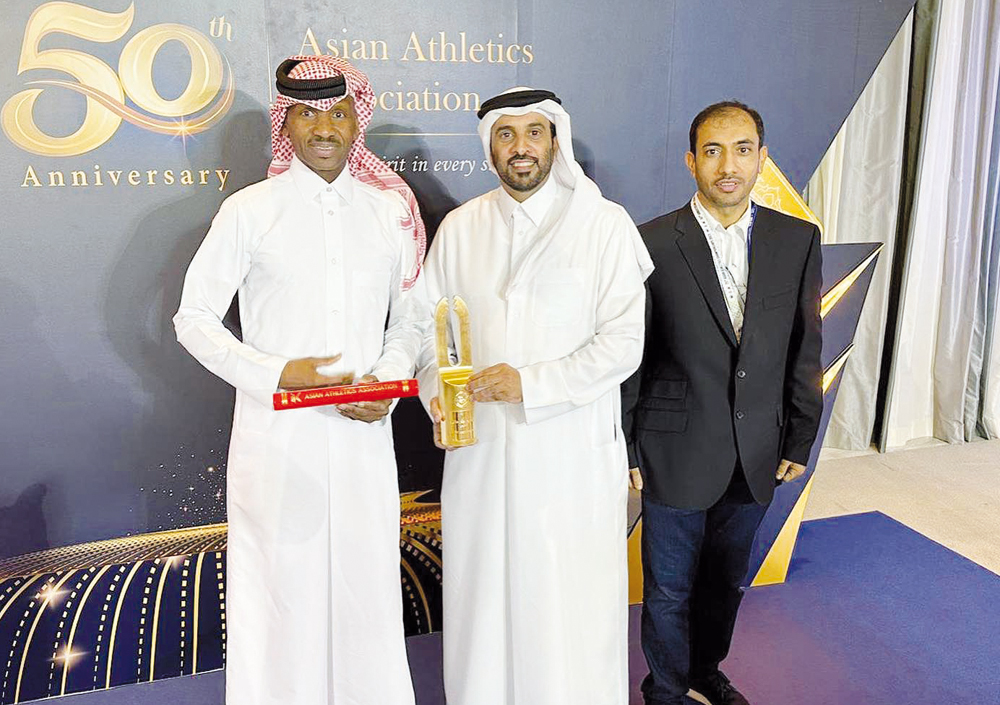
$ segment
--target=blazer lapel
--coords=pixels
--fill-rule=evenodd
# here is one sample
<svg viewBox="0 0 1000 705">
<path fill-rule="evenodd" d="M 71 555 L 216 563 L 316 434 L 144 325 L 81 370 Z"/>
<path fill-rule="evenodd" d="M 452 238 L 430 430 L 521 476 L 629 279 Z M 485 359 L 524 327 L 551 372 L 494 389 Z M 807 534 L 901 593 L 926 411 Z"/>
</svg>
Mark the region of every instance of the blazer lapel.
<svg viewBox="0 0 1000 705">
<path fill-rule="evenodd" d="M 713 316 L 726 338 L 734 348 L 738 345 L 722 291 L 711 252 L 700 225 L 694 217 L 689 205 L 681 211 L 677 219 L 676 228 L 679 234 L 676 243 L 693 274 Z"/>
<path fill-rule="evenodd" d="M 766 284 L 778 274 L 777 268 L 780 264 L 780 244 L 773 230 L 774 222 L 769 209 L 759 206 L 752 233 L 747 292 L 743 330 L 744 336 L 751 325 L 755 324 L 759 314 L 758 310 L 762 304 L 762 291 L 767 288 Z"/>
</svg>

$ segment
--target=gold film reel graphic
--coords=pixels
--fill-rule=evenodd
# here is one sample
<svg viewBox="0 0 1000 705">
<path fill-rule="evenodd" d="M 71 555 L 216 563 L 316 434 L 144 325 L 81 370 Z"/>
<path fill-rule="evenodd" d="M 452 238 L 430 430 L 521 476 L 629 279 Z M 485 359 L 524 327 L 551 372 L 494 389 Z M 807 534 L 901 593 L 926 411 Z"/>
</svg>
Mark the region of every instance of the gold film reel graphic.
<svg viewBox="0 0 1000 705">
<path fill-rule="evenodd" d="M 17 70 L 18 75 L 30 70 L 47 69 L 66 74 L 74 80 L 43 79 L 26 82 L 29 87 L 10 97 L 0 111 L 0 123 L 9 140 L 22 149 L 42 156 L 76 156 L 100 147 L 114 135 L 123 120 L 149 131 L 181 137 L 197 134 L 216 124 L 232 106 L 235 94 L 232 70 L 209 38 L 191 27 L 173 23 L 156 24 L 139 31 L 127 42 L 120 53 L 117 72 L 104 61 L 84 52 L 70 49 L 39 49 L 42 40 L 50 34 L 62 34 L 98 43 L 109 43 L 121 39 L 133 24 L 134 3 L 120 13 L 107 12 L 70 2 L 49 2 L 38 7 L 27 20 Z M 76 132 L 63 137 L 48 135 L 36 125 L 33 113 L 38 98 L 47 88 L 64 88 L 86 96 L 86 113 Z M 186 88 L 176 98 L 166 99 L 158 91 L 153 80 L 153 64 L 158 52 L 169 42 L 179 42 L 190 57 L 190 74 Z M 146 113 L 126 105 L 126 96 L 135 105 Z"/>
</svg>

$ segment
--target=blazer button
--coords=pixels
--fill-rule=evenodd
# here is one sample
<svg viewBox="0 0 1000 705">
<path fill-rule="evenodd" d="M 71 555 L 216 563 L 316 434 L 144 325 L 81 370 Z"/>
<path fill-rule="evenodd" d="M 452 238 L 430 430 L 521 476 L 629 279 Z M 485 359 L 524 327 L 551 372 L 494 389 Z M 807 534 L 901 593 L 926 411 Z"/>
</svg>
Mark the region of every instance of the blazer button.
<svg viewBox="0 0 1000 705">
<path fill-rule="evenodd" d="M 745 418 L 745 413 L 742 411 L 737 411 L 735 415 L 738 420 L 741 420 Z"/>
<path fill-rule="evenodd" d="M 743 369 L 739 369 L 736 374 L 738 378 L 742 379 L 746 377 L 746 371 Z"/>
</svg>

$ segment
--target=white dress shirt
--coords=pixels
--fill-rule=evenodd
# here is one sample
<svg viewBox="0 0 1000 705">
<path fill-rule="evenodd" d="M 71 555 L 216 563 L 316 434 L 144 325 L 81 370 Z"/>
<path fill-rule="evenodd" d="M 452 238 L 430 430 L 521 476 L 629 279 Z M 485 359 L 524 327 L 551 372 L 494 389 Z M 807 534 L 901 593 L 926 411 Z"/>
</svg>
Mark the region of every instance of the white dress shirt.
<svg viewBox="0 0 1000 705">
<path fill-rule="evenodd" d="M 741 332 L 745 307 L 749 268 L 748 245 L 748 231 L 751 226 L 752 210 L 750 203 L 738 221 L 726 228 L 701 203 L 699 194 L 696 193 L 691 202 L 692 209 L 706 236 L 716 264 L 716 270 L 734 329 L 738 340 Z M 739 301 L 730 301 L 726 290 L 734 287 Z"/>
</svg>

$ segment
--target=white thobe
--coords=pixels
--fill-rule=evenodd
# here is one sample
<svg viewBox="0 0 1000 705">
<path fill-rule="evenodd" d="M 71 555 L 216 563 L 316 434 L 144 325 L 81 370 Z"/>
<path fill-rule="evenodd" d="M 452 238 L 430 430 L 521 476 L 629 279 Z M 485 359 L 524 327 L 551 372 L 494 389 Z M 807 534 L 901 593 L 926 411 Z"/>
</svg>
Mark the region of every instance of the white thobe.
<svg viewBox="0 0 1000 705">
<path fill-rule="evenodd" d="M 626 450 L 620 427 L 619 384 L 639 366 L 643 345 L 645 292 L 635 249 L 635 227 L 624 209 L 598 196 L 584 200 L 552 179 L 520 206 L 500 188 L 470 201 L 449 214 L 438 231 L 424 270 L 430 299 L 460 295 L 470 310 L 473 363 L 476 371 L 504 361 L 520 371 L 524 403 L 476 403 L 475 412 L 476 445 L 447 453 L 442 484 L 444 661 L 445 692 L 449 705 L 624 705 L 628 702 L 627 643 Z M 433 345 L 428 337 L 421 376 L 422 396 L 426 404 L 436 391 Z M 546 225 L 568 213 L 577 226 L 552 231 Z"/>
<path fill-rule="evenodd" d="M 228 541 L 227 612 L 227 701 L 228 705 L 412 705 L 414 699 L 405 653 L 399 566 L 399 492 L 389 418 L 370 424 L 343 418 L 331 407 L 273 412 L 272 398 L 285 363 L 292 358 L 344 355 L 336 369 L 359 376 L 370 372 L 382 380 L 408 378 L 424 335 L 423 316 L 410 309 L 423 306 L 422 283 L 405 293 L 400 285 L 413 260 L 413 240 L 397 224 L 409 215 L 400 196 L 359 183 L 345 170 L 331 185 L 295 159 L 287 172 L 239 191 L 224 201 L 187 273 L 179 309 L 174 319 L 178 339 L 204 366 L 237 389 L 227 477 Z M 243 342 L 223 327 L 222 319 L 238 291 Z"/>
</svg>

